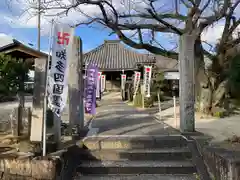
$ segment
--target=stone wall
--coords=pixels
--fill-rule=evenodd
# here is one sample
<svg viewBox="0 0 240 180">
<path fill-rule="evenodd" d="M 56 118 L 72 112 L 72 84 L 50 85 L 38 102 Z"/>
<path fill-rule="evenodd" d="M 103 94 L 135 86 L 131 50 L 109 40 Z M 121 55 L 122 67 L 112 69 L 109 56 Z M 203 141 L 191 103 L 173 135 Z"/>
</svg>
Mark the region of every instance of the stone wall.
<svg viewBox="0 0 240 180">
<path fill-rule="evenodd" d="M 61 163 L 58 159 L 50 158 L 44 158 L 46 159 L 40 158 L 31 158 L 33 157 L 19 158 L 9 157 L 5 156 L 7 157 L 1 157 L 0 162 L 0 172 L 2 176 L 1 180 L 2 179 L 16 179 L 29 180 L 29 179 L 33 180 L 38 179 L 51 180 L 55 180 L 57 177 L 57 172 L 58 174 L 61 166 L 60 162 Z"/>
<path fill-rule="evenodd" d="M 203 150 L 203 153 L 204 159 L 209 168 L 210 171 L 214 177 L 214 180 L 240 180 L 240 154 L 239 152 L 229 151 L 225 149 L 219 148 L 208 147 Z"/>
</svg>

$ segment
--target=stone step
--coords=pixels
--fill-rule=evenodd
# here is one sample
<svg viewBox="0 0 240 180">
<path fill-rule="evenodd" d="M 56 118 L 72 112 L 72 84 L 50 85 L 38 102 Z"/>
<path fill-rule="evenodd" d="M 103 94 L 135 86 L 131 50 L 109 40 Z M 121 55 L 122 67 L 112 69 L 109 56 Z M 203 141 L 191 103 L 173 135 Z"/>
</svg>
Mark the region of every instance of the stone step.
<svg viewBox="0 0 240 180">
<path fill-rule="evenodd" d="M 185 147 L 186 147 L 187 143 L 185 139 L 184 139 L 180 136 L 169 136 L 166 135 L 162 136 L 114 136 L 116 137 L 110 136 L 90 136 L 84 139 L 83 143 L 85 147 L 86 148 L 91 150 L 102 149 L 143 149 L 164 148 Z"/>
<path fill-rule="evenodd" d="M 144 175 L 143 174 L 139 175 L 97 175 L 81 176 L 75 177 L 75 180 L 197 180 L 196 175 L 184 175 L 180 174 L 174 175 L 166 175 L 152 174 L 148 174 Z"/>
<path fill-rule="evenodd" d="M 113 160 L 111 161 L 118 160 L 137 160 L 135 161 L 142 160 L 182 160 L 191 159 L 192 155 L 188 148 L 186 147 L 182 147 L 184 148 L 175 148 L 155 149 L 142 149 L 122 150 L 118 149 L 114 150 L 105 149 L 101 150 L 90 150 L 92 151 L 86 150 L 81 152 L 82 154 L 81 159 L 86 160 Z"/>
<path fill-rule="evenodd" d="M 83 161 L 81 165 L 77 168 L 77 172 L 78 172 L 84 175 L 85 174 L 192 174 L 196 172 L 196 169 L 190 161 L 87 161 Z"/>
</svg>

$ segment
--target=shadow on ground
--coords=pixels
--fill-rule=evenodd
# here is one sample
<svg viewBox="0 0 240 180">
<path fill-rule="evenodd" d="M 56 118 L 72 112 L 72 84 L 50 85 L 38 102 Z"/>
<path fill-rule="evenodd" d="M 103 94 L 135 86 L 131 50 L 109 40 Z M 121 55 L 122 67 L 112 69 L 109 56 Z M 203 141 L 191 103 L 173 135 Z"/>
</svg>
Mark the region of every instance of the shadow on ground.
<svg viewBox="0 0 240 180">
<path fill-rule="evenodd" d="M 178 133 L 178 131 L 171 127 L 165 125 L 164 123 L 158 122 L 154 119 L 154 117 L 144 112 L 139 112 L 135 111 L 135 112 L 131 114 L 132 110 L 123 110 L 125 111 L 120 111 L 108 112 L 104 114 L 99 115 L 96 120 L 93 121 L 92 127 L 94 128 L 98 128 L 99 129 L 98 133 L 100 134 L 113 135 L 121 135 L 125 134 L 140 135 L 146 135 L 171 134 Z M 113 116 L 114 113 L 114 118 Z"/>
</svg>

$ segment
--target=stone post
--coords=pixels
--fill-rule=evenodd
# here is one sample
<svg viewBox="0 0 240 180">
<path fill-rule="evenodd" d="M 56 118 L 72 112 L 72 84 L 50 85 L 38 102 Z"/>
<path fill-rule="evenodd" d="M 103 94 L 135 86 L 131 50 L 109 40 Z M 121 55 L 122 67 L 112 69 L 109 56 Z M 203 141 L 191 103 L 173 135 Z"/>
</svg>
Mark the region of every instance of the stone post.
<svg viewBox="0 0 240 180">
<path fill-rule="evenodd" d="M 43 120 L 43 105 L 45 89 L 45 72 L 47 59 L 45 58 L 37 58 L 39 59 L 35 59 L 35 72 L 34 81 L 33 100 L 32 120 L 31 125 L 31 132 L 30 141 L 35 142 L 41 142 L 42 140 Z"/>
<path fill-rule="evenodd" d="M 180 86 L 179 98 L 180 100 L 180 129 L 182 133 L 187 132 L 194 132 L 195 130 L 195 95 L 194 86 L 195 82 L 194 63 L 194 49 L 195 37 L 193 36 L 184 34 L 180 37 L 179 50 L 179 64 L 180 78 L 179 82 Z"/>
<path fill-rule="evenodd" d="M 71 129 L 75 129 L 74 135 L 76 133 L 78 134 L 80 130 L 84 127 L 84 123 L 83 102 L 83 93 L 84 89 L 83 84 L 83 75 L 82 71 L 83 69 L 82 64 L 83 66 L 82 60 L 83 62 L 82 51 L 82 42 L 80 38 L 78 37 L 74 37 L 73 43 L 72 47 L 71 58 L 69 58 L 69 76 L 68 74 L 69 80 L 69 122 Z"/>
</svg>

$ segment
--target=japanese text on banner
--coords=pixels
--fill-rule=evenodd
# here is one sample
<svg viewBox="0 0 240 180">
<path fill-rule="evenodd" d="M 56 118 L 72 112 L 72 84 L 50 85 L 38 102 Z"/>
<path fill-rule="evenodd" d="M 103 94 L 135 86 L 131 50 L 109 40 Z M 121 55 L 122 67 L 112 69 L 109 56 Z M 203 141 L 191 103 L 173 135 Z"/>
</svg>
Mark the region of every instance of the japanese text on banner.
<svg viewBox="0 0 240 180">
<path fill-rule="evenodd" d="M 136 96 L 139 86 L 140 82 L 141 74 L 141 72 L 139 72 L 135 71 L 134 78 L 134 86 L 133 84 L 134 88 L 134 96 Z"/>
<path fill-rule="evenodd" d="M 68 91 L 68 67 L 69 51 L 72 47 L 72 43 L 74 34 L 74 29 L 69 27 L 70 26 L 65 26 L 57 25 L 57 23 L 54 27 L 53 41 L 52 48 L 52 56 L 50 72 L 48 74 L 48 102 L 49 108 L 59 116 L 66 104 Z"/>
<path fill-rule="evenodd" d="M 151 66 L 144 66 L 144 93 L 145 97 L 150 97 L 150 90 L 151 82 L 152 68 Z"/>
<path fill-rule="evenodd" d="M 89 65 L 87 69 L 87 75 L 85 81 L 85 86 L 86 84 L 85 91 L 85 113 L 91 114 L 94 115 L 96 114 L 96 91 L 98 71 L 97 67 L 92 65 Z"/>
<path fill-rule="evenodd" d="M 121 74 L 121 89 L 124 90 L 125 89 L 126 79 L 126 77 L 127 79 L 126 74 Z"/>
</svg>

